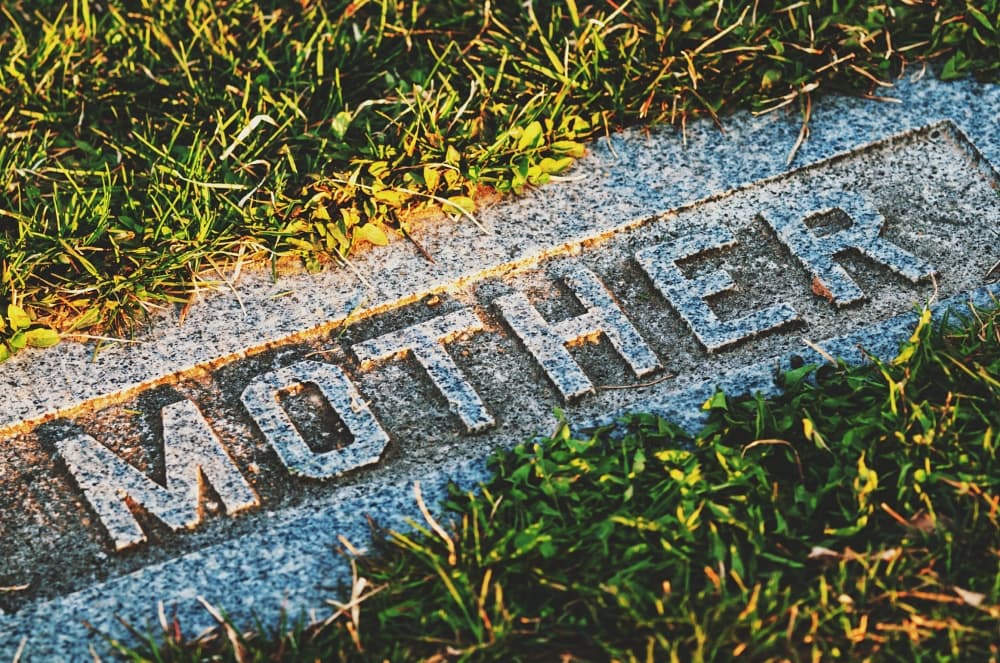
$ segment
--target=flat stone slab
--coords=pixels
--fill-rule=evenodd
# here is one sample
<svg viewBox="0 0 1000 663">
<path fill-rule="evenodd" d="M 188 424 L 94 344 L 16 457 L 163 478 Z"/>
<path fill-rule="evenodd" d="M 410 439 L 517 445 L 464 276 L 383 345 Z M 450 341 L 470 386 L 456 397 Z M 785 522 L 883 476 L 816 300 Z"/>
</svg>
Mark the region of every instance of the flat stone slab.
<svg viewBox="0 0 1000 663">
<path fill-rule="evenodd" d="M 142 628 L 156 623 L 158 602 L 192 634 L 213 623 L 196 597 L 221 605 L 238 620 L 273 619 L 282 608 L 319 616 L 344 575 L 338 537 L 364 546 L 369 515 L 385 527 L 402 527 L 416 512 L 412 486 L 419 481 L 429 504 L 442 496 L 448 480 L 473 489 L 490 453 L 552 428 L 557 408 L 582 428 L 629 410 L 654 410 L 694 427 L 698 406 L 715 388 L 772 391 L 775 370 L 793 354 L 822 362 L 815 347 L 858 361 L 868 352 L 889 356 L 912 325 L 914 308 L 932 302 L 939 311 L 994 301 L 1000 249 L 1000 137 L 996 123 L 980 121 L 1000 110 L 998 88 L 967 83 L 945 86 L 931 80 L 902 85 L 899 105 L 830 98 L 817 105 L 811 133 L 792 170 L 784 164 L 799 127 L 788 118 L 737 116 L 728 121 L 726 137 L 704 123 L 694 126 L 684 144 L 674 132 L 627 132 L 596 143 L 568 181 L 484 210 L 476 224 L 445 222 L 422 229 L 416 238 L 435 263 L 404 241 L 368 252 L 347 268 L 271 281 L 263 274 L 247 274 L 229 291 L 205 297 L 182 322 L 166 311 L 141 341 L 102 349 L 67 342 L 48 352 L 20 354 L 0 367 L 5 406 L 0 414 L 0 587 L 0 657 L 13 655 L 24 637 L 26 654 L 39 658 L 105 646 L 82 622 L 118 638 L 127 637 L 116 615 Z"/>
</svg>

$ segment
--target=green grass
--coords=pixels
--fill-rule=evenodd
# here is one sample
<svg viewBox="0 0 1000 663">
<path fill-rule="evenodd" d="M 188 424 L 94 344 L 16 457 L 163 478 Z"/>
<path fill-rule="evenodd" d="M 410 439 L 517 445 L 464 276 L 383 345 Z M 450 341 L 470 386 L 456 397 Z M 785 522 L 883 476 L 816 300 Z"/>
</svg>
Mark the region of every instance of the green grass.
<svg viewBox="0 0 1000 663">
<path fill-rule="evenodd" d="M 784 375 L 782 396 L 730 398 L 720 392 L 708 401 L 709 421 L 693 438 L 652 415 L 635 415 L 587 439 L 574 437 L 565 423 L 550 439 L 523 444 L 492 459 L 493 476 L 476 493 L 453 492 L 438 523 L 429 515 L 410 532 L 377 533 L 374 553 L 352 558 L 356 570 L 355 607 L 337 611 L 323 624 L 240 635 L 233 627 L 187 642 L 181 624 L 151 639 L 147 651 L 120 650 L 133 660 L 394 660 L 596 660 L 691 661 L 765 660 L 1000 661 L 1000 309 L 976 312 L 959 327 L 934 325 L 927 314 L 894 360 L 863 365 L 803 366 Z"/>
<path fill-rule="evenodd" d="M 311 270 L 395 231 L 407 235 L 407 220 L 423 207 L 469 217 L 483 192 L 517 192 L 555 177 L 584 152 L 584 140 L 635 122 L 683 125 L 694 116 L 719 117 L 735 109 L 794 109 L 807 122 L 812 95 L 829 89 L 874 96 L 902 70 L 933 62 L 945 79 L 974 74 L 995 81 L 1000 73 L 1000 2 L 794 2 L 790 3 L 630 2 L 378 2 L 111 0 L 9 0 L 0 10 L 0 358 L 26 346 L 55 342 L 49 328 L 65 331 L 104 326 L 123 333 L 159 306 L 186 302 L 195 289 L 221 284 L 241 261 L 298 261 Z"/>
</svg>

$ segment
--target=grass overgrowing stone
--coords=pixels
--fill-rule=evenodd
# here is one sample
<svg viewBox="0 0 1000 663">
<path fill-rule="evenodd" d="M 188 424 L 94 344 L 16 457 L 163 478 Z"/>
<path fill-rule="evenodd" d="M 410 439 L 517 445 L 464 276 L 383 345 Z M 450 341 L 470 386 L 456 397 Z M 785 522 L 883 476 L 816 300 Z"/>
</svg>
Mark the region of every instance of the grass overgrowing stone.
<svg viewBox="0 0 1000 663">
<path fill-rule="evenodd" d="M 489 2 L 287 1 L 13 0 L 0 7 L 0 312 L 0 341 L 7 356 L 26 344 L 13 317 L 24 310 L 35 328 L 72 331 L 103 327 L 125 332 L 159 306 L 185 303 L 196 290 L 223 284 L 240 262 L 292 260 L 312 269 L 347 256 L 360 244 L 385 242 L 394 231 L 407 237 L 408 219 L 423 207 L 469 217 L 483 192 L 515 192 L 554 179 L 585 151 L 584 141 L 634 123 L 669 123 L 682 127 L 695 116 L 719 117 L 735 109 L 795 111 L 806 127 L 813 94 L 830 89 L 875 97 L 898 75 L 933 62 L 944 79 L 969 75 L 996 81 L 1000 67 L 998 1 L 726 3 L 720 2 Z"/>
<path fill-rule="evenodd" d="M 324 623 L 241 634 L 231 627 L 187 641 L 181 623 L 150 639 L 147 651 L 121 650 L 134 660 L 648 660 L 998 660 L 1000 636 L 1000 309 L 973 312 L 960 324 L 931 322 L 928 311 L 895 359 L 853 366 L 842 363 L 802 366 L 782 375 L 783 393 L 776 397 L 716 395 L 707 401 L 708 421 L 696 435 L 689 435 L 659 417 L 636 414 L 589 437 L 574 436 L 566 422 L 549 438 L 523 443 L 491 460 L 494 476 L 475 492 L 453 492 L 437 521 L 429 514 L 409 532 L 378 532 L 372 554 L 351 556 L 356 580 L 336 598 L 345 601 Z"/>
</svg>

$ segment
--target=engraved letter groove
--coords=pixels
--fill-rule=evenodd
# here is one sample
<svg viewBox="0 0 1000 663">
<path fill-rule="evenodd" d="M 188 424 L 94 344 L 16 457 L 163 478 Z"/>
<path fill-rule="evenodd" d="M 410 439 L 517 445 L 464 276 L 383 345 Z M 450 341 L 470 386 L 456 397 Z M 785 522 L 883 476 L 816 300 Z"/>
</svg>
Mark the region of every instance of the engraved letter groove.
<svg viewBox="0 0 1000 663">
<path fill-rule="evenodd" d="M 660 368 L 658 359 L 597 277 L 587 269 L 577 266 L 566 271 L 562 278 L 587 310 L 583 315 L 552 324 L 546 322 L 523 293 L 514 293 L 501 297 L 495 302 L 507 322 L 539 363 L 567 402 L 595 391 L 592 383 L 564 346 L 601 333 L 605 334 L 615 349 L 628 363 L 637 377 L 642 377 Z"/>
<path fill-rule="evenodd" d="M 389 438 L 343 370 L 334 365 L 310 361 L 302 361 L 258 377 L 242 393 L 241 399 L 266 439 L 290 473 L 317 479 L 333 478 L 347 471 L 376 463 L 388 443 Z M 312 451 L 277 399 L 278 391 L 306 383 L 315 384 L 354 437 L 353 442 L 345 447 L 320 453 Z"/>
<path fill-rule="evenodd" d="M 677 265 L 679 261 L 713 250 L 729 248 L 736 243 L 730 232 L 718 226 L 706 232 L 687 236 L 639 251 L 635 258 L 661 294 L 667 299 L 709 352 L 714 352 L 765 331 L 777 328 L 797 319 L 796 311 L 786 303 L 780 303 L 729 321 L 721 321 L 705 301 L 710 296 L 735 289 L 736 285 L 727 272 L 715 271 L 689 280 Z"/>
<path fill-rule="evenodd" d="M 479 432 L 494 426 L 495 422 L 479 396 L 442 345 L 463 333 L 483 330 L 483 323 L 471 309 L 462 309 L 452 313 L 354 345 L 352 348 L 364 368 L 374 363 L 410 352 L 425 369 L 436 386 L 448 401 L 451 408 L 459 417 L 469 432 Z"/>
<path fill-rule="evenodd" d="M 812 191 L 794 199 L 783 199 L 784 205 L 767 210 L 763 215 L 778 237 L 810 272 L 814 282 L 814 291 L 829 293 L 830 300 L 839 308 L 862 300 L 865 294 L 836 260 L 837 254 L 853 249 L 915 283 L 929 278 L 936 272 L 932 266 L 881 236 L 886 220 L 874 205 L 860 194 L 841 191 L 818 192 Z M 820 237 L 806 225 L 807 219 L 837 210 L 846 213 L 852 223 L 847 227 Z"/>
<path fill-rule="evenodd" d="M 173 530 L 192 529 L 201 522 L 199 502 L 204 482 L 210 484 L 224 504 L 227 513 L 234 514 L 258 505 L 260 500 L 235 466 L 195 404 L 189 401 L 181 401 L 162 408 L 166 485 L 162 486 L 147 477 L 90 436 L 82 435 L 57 442 L 57 447 L 67 466 L 119 551 L 145 541 L 146 537 L 127 505 L 126 499 L 132 499 Z"/>
</svg>

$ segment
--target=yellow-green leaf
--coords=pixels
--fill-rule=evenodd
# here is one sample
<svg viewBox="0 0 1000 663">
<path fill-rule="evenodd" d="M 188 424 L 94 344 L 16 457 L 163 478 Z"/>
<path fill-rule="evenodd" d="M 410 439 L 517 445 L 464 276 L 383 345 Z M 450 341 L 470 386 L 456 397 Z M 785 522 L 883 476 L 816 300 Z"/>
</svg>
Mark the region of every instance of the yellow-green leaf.
<svg viewBox="0 0 1000 663">
<path fill-rule="evenodd" d="M 312 217 L 314 220 L 329 221 L 330 217 L 329 213 L 325 205 L 319 205 L 314 209 L 312 213 Z"/>
<path fill-rule="evenodd" d="M 919 346 L 923 330 L 931 323 L 931 312 L 930 308 L 925 307 L 922 311 L 918 324 L 911 336 L 899 353 L 891 362 L 895 365 L 900 365 L 910 360 Z"/>
<path fill-rule="evenodd" d="M 360 224 L 360 215 L 357 209 L 353 208 L 340 208 L 339 210 L 346 229 L 347 228 L 351 228 Z"/>
<path fill-rule="evenodd" d="M 458 166 L 460 162 L 461 156 L 457 149 L 454 146 L 450 145 L 447 148 L 445 158 L 446 163 L 456 166 Z"/>
<path fill-rule="evenodd" d="M 441 174 L 438 170 L 430 166 L 423 166 L 423 176 L 426 187 L 433 192 L 437 188 L 440 181 Z"/>
<path fill-rule="evenodd" d="M 15 350 L 21 350 L 26 346 L 27 342 L 26 336 L 24 331 L 19 331 L 12 336 L 9 340 L 10 347 Z"/>
<path fill-rule="evenodd" d="M 366 224 L 356 227 L 354 231 L 354 235 L 356 239 L 364 240 L 376 245 L 388 245 L 388 238 L 383 230 L 379 227 L 371 223 Z"/>
<path fill-rule="evenodd" d="M 7 345 L 0 344 L 0 364 L 10 358 L 11 354 L 9 349 L 5 346 Z"/>
<path fill-rule="evenodd" d="M 526 127 L 519 140 L 518 147 L 518 151 L 524 151 L 538 146 L 542 137 L 542 126 L 540 122 L 536 120 L 531 123 Z"/>
<path fill-rule="evenodd" d="M 701 407 L 702 410 L 721 409 L 728 410 L 727 401 L 725 395 L 722 391 L 717 391 L 714 395 L 707 400 Z"/>
<path fill-rule="evenodd" d="M 561 172 L 571 166 L 574 160 L 573 158 L 568 156 L 557 159 L 546 157 L 540 162 L 539 166 L 542 171 L 547 174 L 556 174 Z"/>
<path fill-rule="evenodd" d="M 31 319 L 24 310 L 24 309 L 16 305 L 12 304 L 7 307 L 7 317 L 13 330 L 18 330 L 25 329 L 31 325 Z"/>
<path fill-rule="evenodd" d="M 344 111 L 340 111 L 333 119 L 331 127 L 334 134 L 338 140 L 342 140 L 349 127 L 352 118 L 351 113 Z"/>
<path fill-rule="evenodd" d="M 551 146 L 554 152 L 577 158 L 581 158 L 585 153 L 585 146 L 581 143 L 575 141 L 563 140 L 555 141 Z"/>
<path fill-rule="evenodd" d="M 296 238 L 292 237 L 286 237 L 285 240 L 287 243 L 301 250 L 311 253 L 314 247 L 310 242 Z"/>
<path fill-rule="evenodd" d="M 405 203 L 408 198 L 408 195 L 393 189 L 383 189 L 374 193 L 373 196 L 377 201 L 382 202 L 393 207 L 400 207 Z"/>
<path fill-rule="evenodd" d="M 58 334 L 55 330 L 47 328 L 37 328 L 25 332 L 25 339 L 28 345 L 35 347 L 42 348 L 50 347 L 59 343 L 60 338 Z"/>
<path fill-rule="evenodd" d="M 995 30 L 988 16 L 971 3 L 967 3 L 966 8 L 967 10 L 977 21 L 991 32 Z"/>
<path fill-rule="evenodd" d="M 590 129 L 590 124 L 587 120 L 575 115 L 570 116 L 564 116 L 559 123 L 558 128 L 558 134 L 567 139 L 573 139 L 588 134 Z M 598 113 L 595 123 L 600 123 L 600 116 Z"/>
<path fill-rule="evenodd" d="M 453 196 L 448 198 L 448 201 L 454 206 L 459 208 L 463 211 L 471 214 L 475 209 L 475 203 L 471 198 L 464 196 Z M 454 209 L 446 210 L 444 211 L 452 212 L 457 211 Z"/>
</svg>

